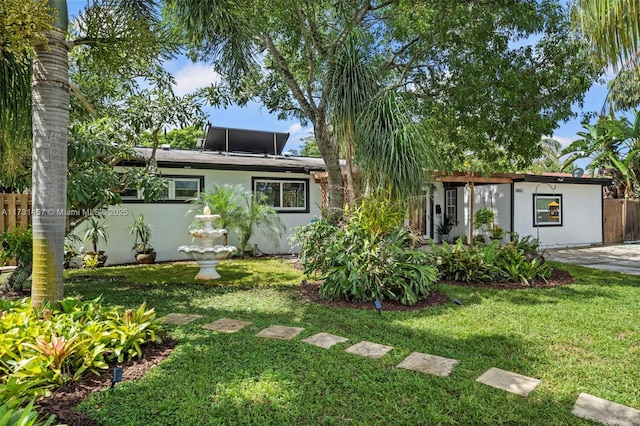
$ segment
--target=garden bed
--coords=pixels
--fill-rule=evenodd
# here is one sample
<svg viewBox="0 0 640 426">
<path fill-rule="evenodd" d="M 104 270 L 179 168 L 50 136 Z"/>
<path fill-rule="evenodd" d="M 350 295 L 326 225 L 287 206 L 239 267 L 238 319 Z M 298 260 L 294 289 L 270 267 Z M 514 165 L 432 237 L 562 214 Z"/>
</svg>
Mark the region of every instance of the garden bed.
<svg viewBox="0 0 640 426">
<path fill-rule="evenodd" d="M 575 281 L 568 272 L 554 267 L 550 277 L 546 281 L 541 279 L 535 280 L 528 286 L 518 282 L 502 282 L 470 283 L 455 281 L 441 281 L 441 283 L 455 286 L 476 287 L 500 289 L 552 288 L 573 283 Z M 373 302 L 355 302 L 342 299 L 329 300 L 320 296 L 319 291 L 321 284 L 320 282 L 309 282 L 300 286 L 299 295 L 305 299 L 315 303 L 338 308 L 365 309 L 376 309 Z M 397 301 L 385 300 L 382 305 L 382 310 L 393 311 L 402 311 L 421 310 L 429 307 L 438 306 L 446 303 L 450 300 L 447 296 L 436 291 L 432 291 L 427 298 L 422 299 L 413 305 L 404 305 Z"/>
</svg>

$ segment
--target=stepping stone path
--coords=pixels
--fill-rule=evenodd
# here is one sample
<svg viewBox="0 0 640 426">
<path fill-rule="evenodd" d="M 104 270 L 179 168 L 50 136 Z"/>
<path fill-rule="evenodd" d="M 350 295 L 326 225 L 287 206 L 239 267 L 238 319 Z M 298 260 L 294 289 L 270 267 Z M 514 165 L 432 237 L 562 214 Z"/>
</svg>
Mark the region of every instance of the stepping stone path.
<svg viewBox="0 0 640 426">
<path fill-rule="evenodd" d="M 540 382 L 540 380 L 496 368 L 492 368 L 475 380 L 493 387 L 502 389 L 515 394 L 526 396 L 536 388 Z"/>
<path fill-rule="evenodd" d="M 605 425 L 640 426 L 640 410 L 629 407 L 581 392 L 573 407 L 572 412 L 575 416 L 599 422 Z M 491 368 L 475 380 L 478 382 L 516 394 L 526 397 L 540 384 L 541 380 L 496 368 Z M 458 360 L 417 352 L 413 352 L 396 367 L 444 377 L 448 377 L 459 362 Z M 393 347 L 366 341 L 362 341 L 347 348 L 346 352 L 376 359 L 380 358 L 393 349 Z M 272 325 L 255 335 L 261 337 L 290 340 L 297 336 L 305 328 Z M 303 342 L 323 348 L 328 349 L 337 344 L 347 342 L 348 338 L 322 332 L 301 340 Z M 222 318 L 201 327 L 211 330 L 230 333 L 237 332 L 252 323 L 226 318 Z M 184 325 L 199 319 L 201 315 L 170 313 L 164 319 L 166 324 Z"/>
<path fill-rule="evenodd" d="M 572 413 L 579 417 L 597 421 L 607 425 L 632 426 L 636 426 L 640 425 L 640 410 L 635 409 L 603 399 L 582 392 L 573 406 Z"/>
<path fill-rule="evenodd" d="M 336 344 L 346 342 L 350 339 L 338 336 L 337 336 L 322 332 L 310 337 L 304 339 L 301 341 L 307 343 L 326 349 L 328 349 Z"/>
<path fill-rule="evenodd" d="M 346 352 L 363 356 L 371 358 L 376 359 L 380 358 L 393 349 L 393 347 L 374 343 L 365 341 L 362 341 L 346 349 Z"/>
<path fill-rule="evenodd" d="M 413 352 L 396 367 L 444 377 L 448 377 L 452 372 L 454 368 L 459 362 L 458 360 L 441 357 L 417 352 Z"/>
<path fill-rule="evenodd" d="M 256 336 L 286 340 L 291 340 L 301 332 L 305 328 L 280 326 L 275 325 L 267 328 L 258 333 Z"/>
<path fill-rule="evenodd" d="M 180 325 L 184 325 L 194 321 L 202 317 L 202 315 L 187 314 L 171 313 L 164 317 L 165 323 L 169 324 Z"/>
<path fill-rule="evenodd" d="M 229 333 L 233 333 L 238 331 L 252 323 L 248 322 L 231 319 L 223 318 L 208 324 L 203 325 L 202 328 L 208 329 L 210 330 Z"/>
</svg>

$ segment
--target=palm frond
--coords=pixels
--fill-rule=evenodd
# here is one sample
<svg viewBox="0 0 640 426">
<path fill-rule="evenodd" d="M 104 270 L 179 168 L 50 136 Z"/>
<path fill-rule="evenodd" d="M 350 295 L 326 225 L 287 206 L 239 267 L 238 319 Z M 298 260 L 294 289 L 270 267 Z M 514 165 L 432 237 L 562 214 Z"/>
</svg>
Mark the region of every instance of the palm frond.
<svg viewBox="0 0 640 426">
<path fill-rule="evenodd" d="M 32 136 L 31 131 L 32 118 L 31 113 L 31 90 L 32 64 L 30 55 L 26 55 L 20 59 L 11 54 L 4 53 L 0 61 L 0 161 L 3 166 L 0 172 L 0 179 L 6 186 L 14 186 L 29 168 Z"/>
<path fill-rule="evenodd" d="M 431 171 L 437 169 L 439 161 L 427 129 L 412 115 L 411 110 L 400 94 L 385 90 L 368 103 L 358 118 L 356 127 L 357 143 L 358 148 L 356 158 L 357 162 L 361 167 L 365 176 L 374 187 L 386 188 L 393 198 L 406 198 L 423 193 Z"/>
<path fill-rule="evenodd" d="M 578 0 L 572 12 L 574 20 L 589 43 L 595 58 L 600 65 L 610 64 L 617 70 L 621 69 L 624 64 L 637 57 L 640 49 L 640 0 Z"/>
</svg>

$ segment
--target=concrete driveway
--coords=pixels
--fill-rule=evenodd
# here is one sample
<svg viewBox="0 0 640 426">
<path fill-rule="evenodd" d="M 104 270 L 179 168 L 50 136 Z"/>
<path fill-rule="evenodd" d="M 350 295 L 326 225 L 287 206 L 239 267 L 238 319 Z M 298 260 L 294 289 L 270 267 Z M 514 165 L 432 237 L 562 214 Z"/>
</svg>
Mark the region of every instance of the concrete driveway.
<svg viewBox="0 0 640 426">
<path fill-rule="evenodd" d="M 575 264 L 587 267 L 599 269 L 615 271 L 629 274 L 640 275 L 640 244 L 621 244 L 617 245 L 607 245 L 579 248 L 548 249 L 544 254 L 546 259 L 565 263 Z"/>
</svg>

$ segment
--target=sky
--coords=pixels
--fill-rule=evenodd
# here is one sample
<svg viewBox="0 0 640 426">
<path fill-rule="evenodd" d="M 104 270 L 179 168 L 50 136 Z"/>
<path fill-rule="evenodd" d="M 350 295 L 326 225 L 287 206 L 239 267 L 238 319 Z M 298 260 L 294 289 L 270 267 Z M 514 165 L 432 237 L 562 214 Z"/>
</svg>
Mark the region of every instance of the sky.
<svg viewBox="0 0 640 426">
<path fill-rule="evenodd" d="M 289 138 L 284 150 L 300 149 L 301 139 L 309 136 L 312 132 L 312 126 L 302 126 L 297 119 L 279 120 L 275 114 L 271 114 L 259 102 L 252 102 L 244 107 L 230 106 L 225 109 L 209 107 L 203 108 L 213 126 L 282 132 L 290 133 Z M 168 62 L 164 67 L 174 75 L 177 85 L 175 89 L 176 94 L 181 95 L 209 85 L 219 80 L 219 76 L 206 64 L 200 63 L 195 64 L 183 57 Z M 551 137 L 559 141 L 564 147 L 578 138 L 577 132 L 582 130 L 581 121 L 583 113 L 600 111 L 607 93 L 605 83 L 595 83 L 585 95 L 582 106 L 575 104 L 572 110 L 578 115 L 565 123 L 558 123 L 559 126 Z M 86 0 L 68 0 L 69 18 L 73 18 L 86 3 Z M 585 164 L 578 163 L 583 168 Z"/>
</svg>

